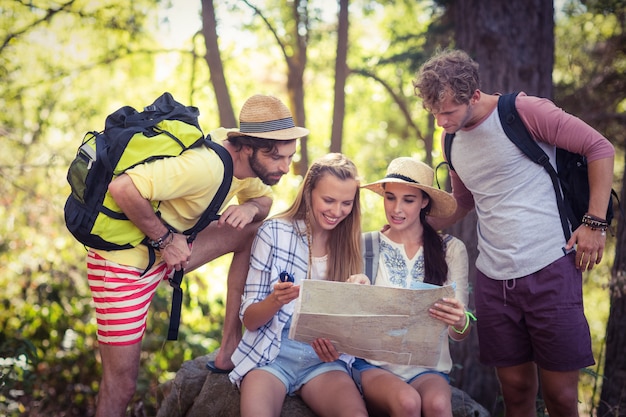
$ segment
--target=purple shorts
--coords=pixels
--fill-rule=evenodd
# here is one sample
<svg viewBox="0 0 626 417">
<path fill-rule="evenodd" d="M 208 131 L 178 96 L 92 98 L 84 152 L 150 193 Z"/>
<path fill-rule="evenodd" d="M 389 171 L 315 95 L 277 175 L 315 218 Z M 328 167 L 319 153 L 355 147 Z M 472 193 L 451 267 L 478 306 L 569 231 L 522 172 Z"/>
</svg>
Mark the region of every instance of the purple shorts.
<svg viewBox="0 0 626 417">
<path fill-rule="evenodd" d="M 575 252 L 559 259 L 535 273 L 520 278 L 508 280 L 494 280 L 478 271 L 476 281 L 475 300 L 480 353 L 480 361 L 488 366 L 503 367 L 514 366 L 533 361 L 543 369 L 551 371 L 571 371 L 583 368 L 594 364 L 589 327 L 584 312 L 582 297 L 582 273 L 574 267 Z"/>
</svg>

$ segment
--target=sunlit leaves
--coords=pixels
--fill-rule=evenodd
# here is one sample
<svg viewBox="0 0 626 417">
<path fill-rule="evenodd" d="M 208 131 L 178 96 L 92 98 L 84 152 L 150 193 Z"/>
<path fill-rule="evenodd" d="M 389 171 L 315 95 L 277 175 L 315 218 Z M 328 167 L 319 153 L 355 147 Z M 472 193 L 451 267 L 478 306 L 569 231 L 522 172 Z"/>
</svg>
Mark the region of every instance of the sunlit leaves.
<svg viewBox="0 0 626 417">
<path fill-rule="evenodd" d="M 15 392 L 26 392 L 45 409 L 48 397 L 79 415 L 91 415 L 99 380 L 95 317 L 86 278 L 84 248 L 70 237 L 63 224 L 62 210 L 68 188 L 65 178 L 67 165 L 85 131 L 102 129 L 106 115 L 127 104 L 140 109 L 166 90 L 201 108 L 201 124 L 207 132 L 219 123 L 200 36 L 163 48 L 155 31 L 166 28 L 155 1 L 83 0 L 3 0 L 0 6 L 0 155 L 0 318 L 0 374 L 10 376 Z M 446 36 L 442 31 L 425 33 L 444 10 L 432 2 L 351 0 L 348 67 L 363 71 L 349 75 L 346 86 L 346 110 L 343 151 L 356 161 L 364 183 L 382 177 L 389 160 L 402 154 L 426 158 L 425 142 L 409 127 L 390 91 L 405 100 L 412 118 L 420 133 L 432 129 L 410 86 L 416 68 Z M 613 99 L 616 113 L 625 112 L 623 76 L 626 64 L 620 45 L 619 21 L 607 11 L 620 2 L 588 0 L 587 7 L 569 7 L 567 18 L 556 25 L 557 44 L 555 77 L 558 96 L 597 110 Z M 221 259 L 185 278 L 185 300 L 179 342 L 164 342 L 169 320 L 171 289 L 165 284 L 159 289 L 151 307 L 143 349 L 138 395 L 154 406 L 158 384 L 167 381 L 184 361 L 214 350 L 219 344 L 223 313 L 226 275 L 230 258 Z M 239 0 L 215 1 L 223 63 L 236 112 L 249 95 L 259 92 L 287 98 L 285 82 L 287 68 L 275 35 L 288 40 L 293 28 L 291 3 L 274 0 L 251 0 L 247 3 L 260 8 L 277 30 L 274 35 L 256 13 Z M 311 160 L 327 152 L 331 127 L 337 2 L 324 0 L 307 1 L 308 15 L 299 24 L 299 35 L 306 35 L 308 59 L 305 74 L 305 99 Z M 364 230 L 376 230 L 385 220 L 379 196 L 363 190 Z M 291 174 L 280 180 L 272 213 L 287 207 L 302 179 Z M 606 125 L 612 138 L 624 137 L 622 126 Z M 19 405 L 20 395 L 12 397 L 16 415 L 26 413 Z M 602 292 L 584 296 L 592 303 L 601 302 Z M 172 1 L 172 12 L 181 9 L 180 1 Z M 0 408 L 7 392 L 0 390 Z M 188 22 L 194 31 L 200 22 Z M 593 334 L 600 328 L 592 321 Z"/>
</svg>

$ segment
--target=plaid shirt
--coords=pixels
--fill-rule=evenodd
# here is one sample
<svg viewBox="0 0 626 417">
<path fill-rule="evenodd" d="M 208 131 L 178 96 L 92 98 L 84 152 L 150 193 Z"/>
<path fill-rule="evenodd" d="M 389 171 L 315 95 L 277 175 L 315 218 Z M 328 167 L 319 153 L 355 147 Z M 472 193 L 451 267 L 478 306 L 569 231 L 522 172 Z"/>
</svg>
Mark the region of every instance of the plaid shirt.
<svg viewBox="0 0 626 417">
<path fill-rule="evenodd" d="M 272 292 L 274 284 L 278 282 L 280 273 L 286 271 L 294 276 L 296 286 L 307 277 L 309 251 L 307 242 L 304 221 L 291 222 L 283 219 L 271 219 L 264 222 L 258 231 L 252 247 L 250 266 L 244 291 L 240 314 L 241 318 L 248 307 L 252 304 L 262 301 Z M 229 377 L 231 381 L 239 386 L 242 378 L 252 369 L 272 362 L 277 356 L 280 350 L 282 330 L 293 314 L 295 304 L 295 300 L 281 308 L 271 321 L 253 331 L 246 329 L 242 339 L 231 358 L 235 366 Z"/>
</svg>

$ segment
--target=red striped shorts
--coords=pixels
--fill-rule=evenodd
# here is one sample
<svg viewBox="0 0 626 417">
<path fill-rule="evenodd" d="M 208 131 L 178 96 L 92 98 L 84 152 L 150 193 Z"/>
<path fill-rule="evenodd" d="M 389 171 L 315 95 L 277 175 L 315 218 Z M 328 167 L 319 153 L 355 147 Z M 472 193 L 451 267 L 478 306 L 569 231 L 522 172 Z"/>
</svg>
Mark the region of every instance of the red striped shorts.
<svg viewBox="0 0 626 417">
<path fill-rule="evenodd" d="M 97 335 L 99 343 L 113 345 L 128 345 L 140 342 L 145 331 L 148 308 L 160 282 L 167 279 L 169 274 L 165 263 L 162 262 L 154 266 L 143 275 L 143 269 L 118 264 L 107 260 L 93 252 L 89 250 L 87 260 L 88 281 L 91 290 L 96 309 L 97 326 L 98 330 Z"/>
</svg>

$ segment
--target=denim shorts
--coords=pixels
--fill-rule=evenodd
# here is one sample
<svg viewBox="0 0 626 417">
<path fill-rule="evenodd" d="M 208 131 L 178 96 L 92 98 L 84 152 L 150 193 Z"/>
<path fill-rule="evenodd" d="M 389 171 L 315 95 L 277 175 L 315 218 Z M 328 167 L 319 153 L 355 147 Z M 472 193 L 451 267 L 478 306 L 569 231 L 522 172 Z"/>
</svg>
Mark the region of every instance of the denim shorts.
<svg viewBox="0 0 626 417">
<path fill-rule="evenodd" d="M 363 359 L 356 357 L 352 365 L 352 373 L 353 379 L 357 385 L 360 391 L 362 392 L 361 379 L 360 374 L 364 371 L 371 369 L 385 369 L 381 367 L 370 363 Z M 449 375 L 443 372 L 438 371 L 431 369 L 419 367 L 414 367 L 415 371 L 415 374 L 409 378 L 403 378 L 399 376 L 398 377 L 408 384 L 411 384 L 414 380 L 423 375 L 429 374 L 433 374 L 438 375 L 445 379 L 449 384 L 450 380 Z"/>
<path fill-rule="evenodd" d="M 594 364 L 589 327 L 585 316 L 582 295 L 582 273 L 575 268 L 574 259 L 575 253 L 571 253 L 534 273 L 517 279 L 505 280 L 492 279 L 477 271 L 475 298 L 480 354 L 480 361 L 488 366 L 503 367 L 515 366 L 533 361 L 544 370 L 561 372 L 577 370 Z"/>
<path fill-rule="evenodd" d="M 284 385 L 288 395 L 294 395 L 302 386 L 315 377 L 327 372 L 334 371 L 341 371 L 349 375 L 348 365 L 339 359 L 333 362 L 325 362 L 321 361 L 311 345 L 297 341 L 288 338 L 288 324 L 283 330 L 280 351 L 277 357 L 272 363 L 256 368 L 270 373 L 278 378 Z"/>
</svg>

